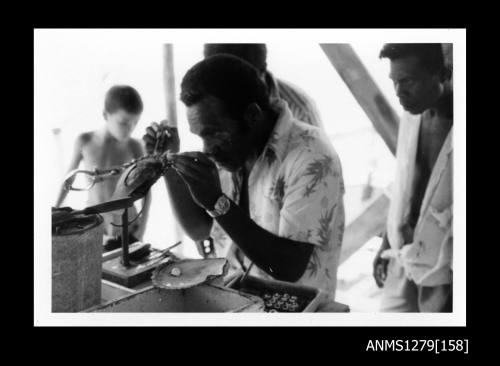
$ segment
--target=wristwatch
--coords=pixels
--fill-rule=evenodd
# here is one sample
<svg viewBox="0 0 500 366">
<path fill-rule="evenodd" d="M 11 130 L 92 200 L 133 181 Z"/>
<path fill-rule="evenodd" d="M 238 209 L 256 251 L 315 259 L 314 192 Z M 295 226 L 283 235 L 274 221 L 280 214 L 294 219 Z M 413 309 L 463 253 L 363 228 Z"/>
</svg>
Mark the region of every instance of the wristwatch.
<svg viewBox="0 0 500 366">
<path fill-rule="evenodd" d="M 214 218 L 223 215 L 227 213 L 230 207 L 230 201 L 228 197 L 226 195 L 222 194 L 217 200 L 214 206 L 214 210 L 206 210 L 209 215 Z"/>
</svg>

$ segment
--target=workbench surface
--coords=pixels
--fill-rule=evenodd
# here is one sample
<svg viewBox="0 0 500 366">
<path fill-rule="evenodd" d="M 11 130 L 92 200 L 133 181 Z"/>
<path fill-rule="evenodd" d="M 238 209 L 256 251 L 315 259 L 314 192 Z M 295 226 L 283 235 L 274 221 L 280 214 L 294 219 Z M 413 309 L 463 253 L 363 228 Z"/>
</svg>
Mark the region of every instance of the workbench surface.
<svg viewBox="0 0 500 366">
<path fill-rule="evenodd" d="M 152 281 L 148 281 L 139 285 L 132 289 L 127 288 L 106 280 L 102 280 L 102 284 L 101 293 L 102 294 L 101 305 L 109 302 L 129 295 L 134 293 L 139 290 L 143 289 L 152 285 Z M 319 305 L 315 312 L 348 312 L 349 308 L 345 305 L 334 301 L 326 301 Z"/>
</svg>

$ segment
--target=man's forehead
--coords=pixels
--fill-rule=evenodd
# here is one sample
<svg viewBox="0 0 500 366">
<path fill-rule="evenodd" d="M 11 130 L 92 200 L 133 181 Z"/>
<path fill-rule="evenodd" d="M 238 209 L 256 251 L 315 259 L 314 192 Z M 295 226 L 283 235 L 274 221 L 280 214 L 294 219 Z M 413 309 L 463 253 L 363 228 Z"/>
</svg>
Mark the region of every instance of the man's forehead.
<svg viewBox="0 0 500 366">
<path fill-rule="evenodd" d="M 419 60 L 416 56 L 406 56 L 408 57 L 399 58 L 395 59 L 390 62 L 391 75 L 404 74 L 418 74 L 423 73 L 424 69 Z"/>
</svg>

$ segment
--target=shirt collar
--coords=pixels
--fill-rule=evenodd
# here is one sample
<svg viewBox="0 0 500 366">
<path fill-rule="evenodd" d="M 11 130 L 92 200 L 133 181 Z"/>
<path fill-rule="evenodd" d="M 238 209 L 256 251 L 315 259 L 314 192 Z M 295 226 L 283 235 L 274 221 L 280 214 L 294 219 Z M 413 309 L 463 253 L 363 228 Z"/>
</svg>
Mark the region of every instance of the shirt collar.
<svg viewBox="0 0 500 366">
<path fill-rule="evenodd" d="M 293 116 L 286 102 L 280 98 L 272 101 L 271 105 L 274 110 L 279 113 L 277 122 L 263 151 L 262 156 L 267 159 L 271 163 L 274 155 L 281 163 L 284 160 L 288 146 Z"/>
<path fill-rule="evenodd" d="M 272 74 L 271 72 L 267 71 L 266 71 L 264 75 L 265 82 L 268 88 L 269 93 L 271 97 L 271 98 L 275 98 L 279 97 L 279 89 L 278 84 L 276 79 Z"/>
</svg>

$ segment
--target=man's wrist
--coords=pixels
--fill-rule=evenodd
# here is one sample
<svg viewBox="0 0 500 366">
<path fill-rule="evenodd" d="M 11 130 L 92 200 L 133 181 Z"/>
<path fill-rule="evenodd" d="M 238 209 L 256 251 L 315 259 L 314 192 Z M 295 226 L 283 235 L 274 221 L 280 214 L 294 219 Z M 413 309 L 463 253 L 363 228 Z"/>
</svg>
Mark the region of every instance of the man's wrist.
<svg viewBox="0 0 500 366">
<path fill-rule="evenodd" d="M 224 195 L 224 194 L 225 193 L 221 192 L 215 195 L 214 196 L 214 197 L 209 200 L 206 201 L 208 202 L 204 205 L 204 209 L 207 211 L 210 211 L 215 209 L 216 204 L 220 197 Z"/>
<path fill-rule="evenodd" d="M 165 171 L 164 175 L 163 175 L 168 185 L 172 183 L 175 185 L 176 185 L 183 181 L 180 175 L 172 168 L 170 168 Z"/>
<path fill-rule="evenodd" d="M 231 201 L 230 200 L 225 194 L 221 193 L 214 203 L 208 207 L 205 207 L 206 212 L 212 217 L 215 218 L 226 214 L 229 210 L 231 205 Z"/>
</svg>

